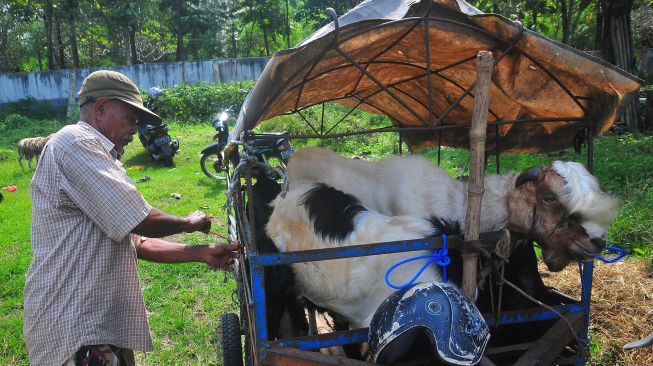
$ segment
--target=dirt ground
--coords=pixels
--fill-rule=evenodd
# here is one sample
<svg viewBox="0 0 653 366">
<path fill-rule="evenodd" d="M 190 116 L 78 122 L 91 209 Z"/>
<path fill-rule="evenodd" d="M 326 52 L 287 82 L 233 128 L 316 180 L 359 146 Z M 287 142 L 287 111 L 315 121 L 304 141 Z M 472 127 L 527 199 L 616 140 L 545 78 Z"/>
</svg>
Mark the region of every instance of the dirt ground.
<svg viewBox="0 0 653 366">
<path fill-rule="evenodd" d="M 635 366 L 653 365 L 653 347 L 626 351 L 622 348 L 624 344 L 644 337 L 653 331 L 653 272 L 647 266 L 651 260 L 632 259 L 610 264 L 595 262 L 590 318 L 590 335 L 599 347 L 590 364 L 595 365 L 631 365 Z M 578 266 L 571 265 L 559 273 L 549 273 L 541 263 L 540 269 L 546 284 L 575 297 L 580 297 L 580 286 Z"/>
</svg>

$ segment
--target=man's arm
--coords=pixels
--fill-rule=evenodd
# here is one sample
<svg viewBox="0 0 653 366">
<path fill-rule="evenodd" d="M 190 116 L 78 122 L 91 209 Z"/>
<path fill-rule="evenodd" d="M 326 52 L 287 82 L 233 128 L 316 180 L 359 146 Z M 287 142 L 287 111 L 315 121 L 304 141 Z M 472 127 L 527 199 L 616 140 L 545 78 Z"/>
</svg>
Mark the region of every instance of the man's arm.
<svg viewBox="0 0 653 366">
<path fill-rule="evenodd" d="M 218 245 L 187 245 L 169 242 L 161 239 L 153 238 L 141 238 L 137 248 L 138 257 L 149 261 L 163 263 L 175 263 L 198 262 L 206 263 L 213 268 L 219 268 L 228 271 L 232 271 L 233 267 L 234 259 L 238 257 L 237 249 L 240 243 L 233 243 Z"/>
<path fill-rule="evenodd" d="M 209 232 L 211 225 L 210 218 L 202 212 L 196 211 L 185 217 L 179 217 L 167 214 L 153 207 L 148 214 L 131 232 L 148 237 L 162 237 L 183 232 L 191 232 L 200 231 L 205 233 Z"/>
</svg>

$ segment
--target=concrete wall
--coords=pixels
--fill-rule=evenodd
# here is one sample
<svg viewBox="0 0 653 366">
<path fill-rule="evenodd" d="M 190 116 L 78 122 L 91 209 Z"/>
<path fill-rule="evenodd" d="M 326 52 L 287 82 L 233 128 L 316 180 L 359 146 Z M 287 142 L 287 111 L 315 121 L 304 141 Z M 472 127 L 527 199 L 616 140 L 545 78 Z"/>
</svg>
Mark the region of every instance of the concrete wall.
<svg viewBox="0 0 653 366">
<path fill-rule="evenodd" d="M 256 80 L 260 75 L 269 59 L 269 57 L 215 60 L 149 64 L 129 65 L 107 68 L 123 73 L 132 79 L 143 91 L 153 86 L 165 87 L 183 83 L 189 83 L 208 82 L 221 83 L 233 81 Z M 74 93 L 75 99 L 85 77 L 92 72 L 103 68 L 86 68 L 77 70 L 68 69 L 43 72 L 7 74 L 0 74 L 0 106 L 28 97 L 32 97 L 58 106 L 67 104 L 71 83 L 71 77 L 74 78 Z"/>
</svg>

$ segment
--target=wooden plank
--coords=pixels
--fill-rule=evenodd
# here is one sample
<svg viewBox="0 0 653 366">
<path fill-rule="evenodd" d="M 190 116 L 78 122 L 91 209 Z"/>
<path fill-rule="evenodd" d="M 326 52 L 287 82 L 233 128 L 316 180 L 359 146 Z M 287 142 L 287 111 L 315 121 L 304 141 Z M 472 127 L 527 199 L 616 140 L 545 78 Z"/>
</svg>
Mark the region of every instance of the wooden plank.
<svg viewBox="0 0 653 366">
<path fill-rule="evenodd" d="M 534 342 L 528 342 L 524 343 L 514 344 L 510 345 L 497 347 L 487 348 L 484 355 L 490 356 L 504 353 L 508 352 L 521 351 L 525 351 L 530 349 L 534 346 Z"/>
<path fill-rule="evenodd" d="M 487 356 L 483 356 L 480 361 L 478 365 L 479 366 L 496 366 L 496 364 L 491 361 Z"/>
<path fill-rule="evenodd" d="M 534 342 L 533 347 L 521 356 L 513 366 L 523 366 L 550 365 L 558 357 L 560 353 L 574 338 L 566 322 L 560 318 L 538 341 Z M 574 332 L 578 334 L 583 327 L 584 317 L 584 313 L 571 313 L 564 316 L 571 323 Z"/>
<path fill-rule="evenodd" d="M 358 366 L 369 366 L 374 364 L 361 361 L 340 357 L 325 355 L 318 352 L 311 352 L 287 347 L 282 348 L 274 348 L 263 351 L 261 361 L 262 365 L 277 366 Z"/>
<path fill-rule="evenodd" d="M 481 202 L 484 191 L 485 145 L 488 109 L 489 109 L 491 77 L 493 69 L 493 54 L 489 51 L 482 51 L 477 54 L 477 74 L 474 101 L 474 108 L 470 132 L 470 175 L 468 185 L 468 198 L 465 225 L 464 240 L 469 241 L 479 239 Z M 473 299 L 477 285 L 477 270 L 478 254 L 463 254 L 463 269 L 462 292 L 468 299 Z"/>
</svg>

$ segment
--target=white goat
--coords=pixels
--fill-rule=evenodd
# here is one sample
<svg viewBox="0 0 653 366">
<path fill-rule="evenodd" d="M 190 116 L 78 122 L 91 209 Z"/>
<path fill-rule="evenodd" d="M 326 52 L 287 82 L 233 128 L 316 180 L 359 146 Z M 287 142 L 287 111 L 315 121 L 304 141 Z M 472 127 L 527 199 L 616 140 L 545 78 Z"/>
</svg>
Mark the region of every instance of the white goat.
<svg viewBox="0 0 653 366">
<path fill-rule="evenodd" d="M 607 229 L 616 215 L 617 200 L 601 190 L 598 181 L 579 163 L 555 161 L 551 166 L 535 167 L 518 174 L 493 175 L 485 177 L 485 191 L 482 202 L 480 229 L 482 233 L 506 228 L 524 235 L 537 242 L 543 248 L 543 259 L 551 271 L 560 271 L 573 260 L 593 257 L 604 247 Z M 458 224 L 464 229 L 467 198 L 467 183 L 455 180 L 442 169 L 420 156 L 394 157 L 382 161 L 374 162 L 345 158 L 325 149 L 307 148 L 296 152 L 290 160 L 288 167 L 289 190 L 302 183 L 324 183 L 354 196 L 366 207 L 386 215 L 405 215 L 441 219 Z"/>
<path fill-rule="evenodd" d="M 267 233 L 281 252 L 315 249 L 431 237 L 438 233 L 437 226 L 425 219 L 403 216 L 386 216 L 364 207 L 353 197 L 326 185 L 294 184 L 285 197 L 278 196 L 273 203 L 274 210 L 267 225 Z M 347 319 L 353 328 L 368 327 L 375 310 L 385 298 L 395 291 L 384 283 L 385 272 L 391 265 L 409 257 L 432 254 L 432 250 L 409 252 L 292 264 L 295 276 L 297 292 L 315 304 L 333 311 Z M 390 281 L 395 284 L 405 284 L 415 275 L 428 259 L 407 262 L 391 274 Z M 441 281 L 441 272 L 432 264 L 419 276 L 419 281 Z"/>
</svg>

